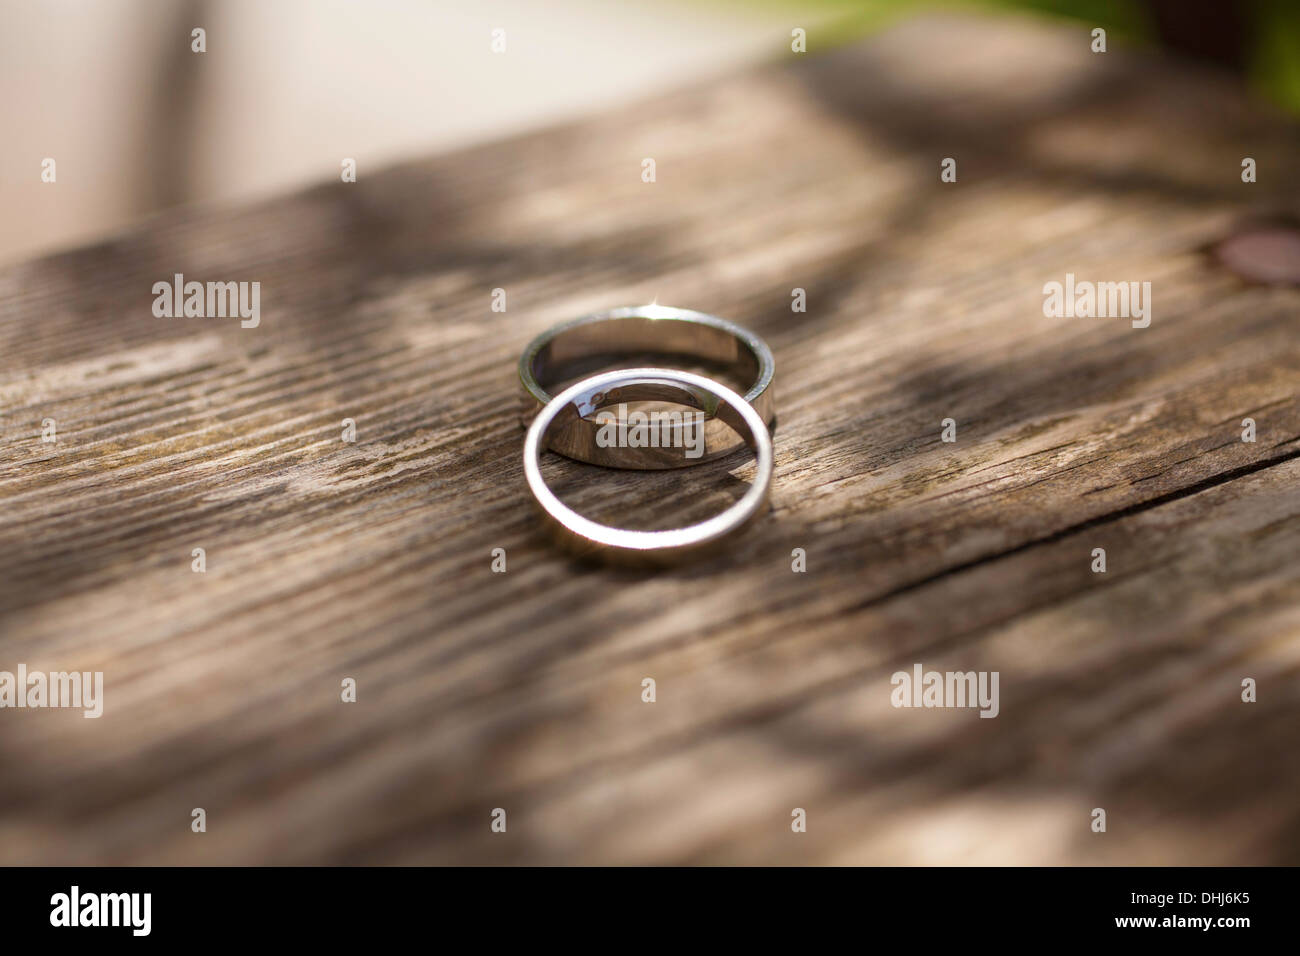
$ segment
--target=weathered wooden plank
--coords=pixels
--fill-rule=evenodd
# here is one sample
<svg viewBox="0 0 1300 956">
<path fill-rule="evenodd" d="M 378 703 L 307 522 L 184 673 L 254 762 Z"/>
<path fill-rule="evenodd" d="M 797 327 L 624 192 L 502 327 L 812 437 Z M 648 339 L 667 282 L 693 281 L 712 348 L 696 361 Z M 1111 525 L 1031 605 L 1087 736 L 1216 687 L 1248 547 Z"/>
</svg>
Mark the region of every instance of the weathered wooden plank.
<svg viewBox="0 0 1300 956">
<path fill-rule="evenodd" d="M 1295 862 L 1298 843 L 1295 748 L 1300 345 L 1296 289 L 1248 286 L 1202 254 L 1247 215 L 1295 209 L 1296 129 L 1206 76 L 1115 52 L 1093 57 L 1080 34 L 1001 22 L 926 20 L 859 47 L 771 67 L 577 124 L 240 209 L 179 211 L 113 242 L 0 272 L 0 666 L 105 671 L 105 718 L 36 710 L 0 713 L 0 860 L 7 862 L 639 861 L 942 862 Z M 564 317 L 652 297 L 744 321 L 777 353 L 779 421 L 772 515 L 724 557 L 675 572 L 585 568 L 554 552 L 538 534 L 521 480 L 513 361 L 529 337 Z M 664 525 L 720 506 L 748 471 L 732 461 L 663 476 L 548 465 L 569 499 L 599 517 Z M 914 664 L 1002 673 L 1000 717 L 891 708 L 889 674 Z M 154 318 L 151 285 L 174 275 L 262 282 L 262 321 Z M 1041 288 L 1065 276 L 1152 282 L 1152 323 L 1043 317 Z M 1239 702 L 1243 676 L 1261 681 L 1259 704 Z M 1240 183 L 1241 155 L 1259 160 L 1260 182 Z M 1095 806 L 1111 812 L 1109 834 L 1087 831 Z M 507 835 L 488 832 L 492 807 L 510 811 Z M 338 702 L 342 677 L 358 679 L 359 703 Z M 189 832 L 194 806 L 209 810 L 209 834 Z M 809 810 L 809 833 L 789 832 L 794 806 Z M 958 158 L 958 183 L 938 181 L 944 156 Z M 1107 574 L 1089 571 L 1092 548 L 1107 548 Z M 494 287 L 508 290 L 508 313 L 488 310 Z M 658 182 L 640 182 L 642 157 L 657 159 Z M 493 547 L 506 548 L 509 572 L 490 572 Z M 808 313 L 789 311 L 793 287 L 807 290 Z M 790 573 L 794 547 L 807 549 L 808 573 Z M 1239 440 L 1245 416 L 1258 420 L 1258 442 Z M 658 680 L 658 702 L 640 702 L 645 676 Z M 207 573 L 190 572 L 193 547 L 207 550 Z M 341 419 L 357 421 L 357 444 L 340 441 Z M 42 419 L 57 421 L 58 443 L 40 442 Z M 952 417 L 959 440 L 940 442 L 940 421 Z"/>
</svg>

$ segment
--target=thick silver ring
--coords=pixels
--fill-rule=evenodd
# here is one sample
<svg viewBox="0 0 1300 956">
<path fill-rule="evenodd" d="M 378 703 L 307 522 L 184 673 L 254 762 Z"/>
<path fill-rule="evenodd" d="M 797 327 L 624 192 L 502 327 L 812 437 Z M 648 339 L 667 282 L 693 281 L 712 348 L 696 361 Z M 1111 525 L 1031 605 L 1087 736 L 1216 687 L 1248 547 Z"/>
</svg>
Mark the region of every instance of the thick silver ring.
<svg viewBox="0 0 1300 956">
<path fill-rule="evenodd" d="M 732 390 L 704 376 L 670 369 L 639 368 L 601 373 L 567 388 L 550 401 L 530 424 L 524 443 L 523 458 L 525 477 L 551 531 L 572 550 L 625 563 L 670 563 L 706 552 L 721 541 L 745 527 L 762 512 L 767 500 L 773 471 L 773 445 L 767 425 L 750 404 Z M 694 406 L 724 422 L 754 449 L 758 466 L 752 485 L 740 499 L 717 516 L 684 528 L 656 531 L 620 529 L 594 522 L 564 505 L 547 486 L 540 471 L 540 458 L 549 432 L 591 415 L 603 406 L 620 401 L 667 401 Z"/>
<path fill-rule="evenodd" d="M 530 342 L 519 359 L 519 375 L 527 403 L 522 418 L 524 425 L 552 399 L 542 381 L 554 386 L 566 367 L 623 355 L 657 354 L 678 355 L 727 367 L 741 379 L 752 383 L 743 399 L 757 410 L 764 423 L 771 427 L 775 416 L 773 355 L 764 341 L 754 333 L 727 320 L 695 311 L 655 305 L 611 309 L 557 325 Z M 744 444 L 733 431 L 717 422 L 705 422 L 707 454 L 699 460 L 665 454 L 658 448 L 610 448 L 598 444 L 599 423 L 586 418 L 551 433 L 549 448 L 572 459 L 614 468 L 655 469 L 682 467 L 727 454 Z"/>
</svg>

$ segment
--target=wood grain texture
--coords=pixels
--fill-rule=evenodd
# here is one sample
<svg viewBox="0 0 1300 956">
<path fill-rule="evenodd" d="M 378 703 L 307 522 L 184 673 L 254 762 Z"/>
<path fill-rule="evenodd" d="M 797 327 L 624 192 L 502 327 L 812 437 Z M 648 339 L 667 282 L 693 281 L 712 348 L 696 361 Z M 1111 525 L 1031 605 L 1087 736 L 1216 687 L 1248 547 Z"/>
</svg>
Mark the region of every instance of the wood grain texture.
<svg viewBox="0 0 1300 956">
<path fill-rule="evenodd" d="M 1296 212 L 1297 128 L 1206 74 L 1123 51 L 1091 55 L 1086 31 L 1001 20 L 923 19 L 862 45 L 786 61 L 574 124 L 237 209 L 182 209 L 111 242 L 0 271 L 0 669 L 103 670 L 106 705 L 99 721 L 66 711 L 0 710 L 0 863 L 643 863 L 1294 863 L 1300 861 L 1300 491 L 1300 290 L 1244 284 L 1204 253 L 1250 216 Z M 575 565 L 541 538 L 522 480 L 514 360 L 530 337 L 565 317 L 651 299 L 724 315 L 762 333 L 777 355 L 777 461 L 770 514 L 725 556 L 669 573 Z M 641 475 L 549 462 L 557 488 L 594 516 L 664 526 L 721 506 L 749 473 L 743 455 L 720 466 Z M 1001 673 L 1001 714 L 891 708 L 889 675 L 914 665 Z M 1042 285 L 1070 273 L 1092 280 L 1152 282 L 1152 323 L 1043 317 Z M 262 321 L 153 318 L 151 285 L 180 272 L 190 279 L 261 281 Z M 1259 183 L 1240 183 L 1241 157 L 1258 159 Z M 1241 678 L 1259 681 L 1259 703 L 1240 702 Z M 1108 833 L 1089 832 L 1092 807 L 1107 808 Z M 938 181 L 943 157 L 958 159 L 958 183 Z M 358 680 L 358 703 L 339 702 L 342 678 Z M 792 808 L 808 810 L 808 833 L 790 833 Z M 192 807 L 207 809 L 208 833 L 190 832 Z M 508 810 L 508 833 L 489 832 L 494 807 Z M 791 549 L 806 548 L 808 573 L 791 573 Z M 1090 572 L 1094 547 L 1107 549 L 1108 573 Z M 807 290 L 808 312 L 790 312 L 792 288 Z M 494 287 L 507 289 L 508 312 L 489 311 Z M 658 702 L 641 703 L 642 678 L 657 680 Z M 1257 419 L 1258 442 L 1239 440 L 1245 416 Z M 940 442 L 940 421 L 957 421 L 957 443 Z M 645 156 L 656 158 L 658 182 L 640 182 Z M 357 421 L 357 443 L 340 441 L 341 419 Z M 56 419 L 58 442 L 41 443 L 43 419 Z M 508 572 L 490 571 L 495 547 L 507 550 Z M 207 573 L 190 569 L 194 547 L 206 549 Z"/>
</svg>

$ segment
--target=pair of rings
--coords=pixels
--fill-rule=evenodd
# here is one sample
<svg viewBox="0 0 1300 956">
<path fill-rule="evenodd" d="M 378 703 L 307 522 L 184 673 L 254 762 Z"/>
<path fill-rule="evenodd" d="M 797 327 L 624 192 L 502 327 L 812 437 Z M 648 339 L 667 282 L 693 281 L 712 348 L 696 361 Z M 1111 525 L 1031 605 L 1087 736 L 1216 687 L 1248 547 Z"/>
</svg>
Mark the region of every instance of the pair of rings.
<svg viewBox="0 0 1300 956">
<path fill-rule="evenodd" d="M 523 453 L 525 478 L 550 530 L 572 550 L 624 563 L 669 563 L 710 551 L 718 542 L 743 529 L 761 513 L 767 501 L 773 469 L 774 360 L 765 342 L 748 330 L 719 318 L 694 311 L 653 305 L 605 311 L 557 326 L 532 341 L 521 356 L 518 369 L 528 405 L 523 418 L 528 427 Z M 546 484 L 540 471 L 540 455 L 548 448 L 572 459 L 613 468 L 662 469 L 696 464 L 728 454 L 747 443 L 758 460 L 755 478 L 746 493 L 723 512 L 698 524 L 672 530 L 644 531 L 616 528 L 589 520 L 562 503 Z M 639 367 L 603 372 L 585 378 L 552 397 L 547 388 L 603 361 L 645 352 L 666 353 L 722 367 L 752 384 L 744 396 L 704 375 L 669 368 Z M 630 420 L 609 415 L 608 407 L 648 401 L 673 403 L 700 411 L 694 422 L 679 415 L 639 422 L 640 440 L 627 441 Z"/>
</svg>

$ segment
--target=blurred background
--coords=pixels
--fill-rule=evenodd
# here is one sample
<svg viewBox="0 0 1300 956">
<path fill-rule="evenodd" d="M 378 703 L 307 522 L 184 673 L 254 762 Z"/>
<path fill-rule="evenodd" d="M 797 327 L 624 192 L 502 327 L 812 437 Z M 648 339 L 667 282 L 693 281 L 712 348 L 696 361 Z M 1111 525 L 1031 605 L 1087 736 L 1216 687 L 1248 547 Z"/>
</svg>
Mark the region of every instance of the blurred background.
<svg viewBox="0 0 1300 956">
<path fill-rule="evenodd" d="M 811 51 L 858 38 L 903 17 L 929 8 L 1021 9 L 1028 15 L 1072 18 L 1107 30 L 1109 43 L 1157 45 L 1177 55 L 1214 63 L 1284 109 L 1300 113 L 1300 3 L 1290 0 L 977 0 L 936 4 L 922 0 L 619 0 L 275 0 L 0 0 L 1 180 L 0 262 L 14 261 L 98 239 L 170 206 L 191 202 L 246 201 L 339 176 L 342 158 L 354 158 L 361 177 L 397 161 L 553 124 L 600 108 L 734 70 L 738 65 L 788 54 L 791 28 L 807 29 Z M 58 190 L 41 181 L 42 160 L 56 159 Z M 206 53 L 191 52 L 191 30 L 206 30 Z M 505 29 L 505 54 L 490 50 L 494 29 Z"/>
</svg>

